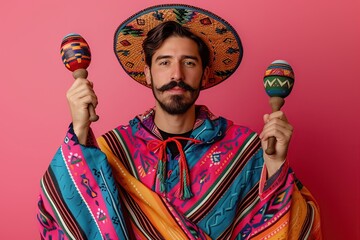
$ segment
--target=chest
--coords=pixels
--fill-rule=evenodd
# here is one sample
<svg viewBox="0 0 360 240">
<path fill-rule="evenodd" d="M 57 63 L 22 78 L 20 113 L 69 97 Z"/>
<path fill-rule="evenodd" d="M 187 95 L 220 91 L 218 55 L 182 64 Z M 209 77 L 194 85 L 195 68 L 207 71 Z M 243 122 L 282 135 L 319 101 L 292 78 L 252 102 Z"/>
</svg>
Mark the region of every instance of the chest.
<svg viewBox="0 0 360 240">
<path fill-rule="evenodd" d="M 184 153 L 189 171 L 191 184 L 191 189 L 194 196 L 191 199 L 183 200 L 176 198 L 176 192 L 179 188 L 181 178 L 179 162 L 179 154 L 173 153 L 167 145 L 166 157 L 165 191 L 160 191 L 160 181 L 157 173 L 159 160 L 159 151 L 149 151 L 148 142 L 142 138 L 137 138 L 129 134 L 121 134 L 124 136 L 121 140 L 122 147 L 126 153 L 121 159 L 128 168 L 131 173 L 135 177 L 147 187 L 165 198 L 180 210 L 185 213 L 211 195 L 215 194 L 220 198 L 224 187 L 228 187 L 241 172 L 247 162 L 249 155 L 246 150 L 248 145 L 256 138 L 253 134 L 243 129 L 237 129 L 227 133 L 225 137 L 218 141 L 210 142 L 193 143 L 189 142 L 183 148 Z"/>
</svg>

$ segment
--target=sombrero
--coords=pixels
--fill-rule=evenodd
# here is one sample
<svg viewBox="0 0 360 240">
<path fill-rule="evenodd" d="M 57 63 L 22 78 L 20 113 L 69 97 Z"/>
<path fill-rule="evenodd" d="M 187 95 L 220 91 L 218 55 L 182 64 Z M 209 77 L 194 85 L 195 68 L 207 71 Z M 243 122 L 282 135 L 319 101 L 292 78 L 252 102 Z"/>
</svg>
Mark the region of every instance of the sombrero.
<svg viewBox="0 0 360 240">
<path fill-rule="evenodd" d="M 216 85 L 223 81 L 233 74 L 241 62 L 243 54 L 243 50 L 240 38 L 234 28 L 226 21 L 213 13 L 200 8 L 187 5 L 177 4 L 166 4 L 149 7 L 133 15 L 125 21 L 117 28 L 114 39 L 114 50 L 118 60 L 125 71 L 129 76 L 138 82 L 148 87 L 152 87 L 146 83 L 144 71 L 145 61 L 145 56 L 142 48 L 142 44 L 149 30 L 165 21 L 175 21 L 188 28 L 195 34 L 202 38 L 207 45 L 210 51 L 210 58 L 209 62 L 210 72 L 208 80 L 201 89 L 206 89 Z"/>
</svg>

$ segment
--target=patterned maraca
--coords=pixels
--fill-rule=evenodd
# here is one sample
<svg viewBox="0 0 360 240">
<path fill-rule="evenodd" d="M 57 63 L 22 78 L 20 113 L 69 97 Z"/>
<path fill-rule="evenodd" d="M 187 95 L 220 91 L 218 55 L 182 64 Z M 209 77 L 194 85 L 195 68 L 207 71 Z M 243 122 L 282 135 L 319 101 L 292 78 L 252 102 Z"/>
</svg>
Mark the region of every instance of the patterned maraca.
<svg viewBox="0 0 360 240">
<path fill-rule="evenodd" d="M 91 60 L 91 54 L 89 46 L 83 37 L 78 34 L 72 33 L 65 36 L 62 40 L 60 54 L 61 53 L 62 60 L 65 65 L 69 70 L 73 72 L 73 76 L 75 79 L 80 78 L 87 78 L 88 74 L 86 69 L 89 65 Z M 91 103 L 88 107 L 90 116 L 89 120 L 93 122 L 97 121 L 100 118 L 96 115 L 94 107 Z"/>
<path fill-rule="evenodd" d="M 270 101 L 269 102 L 271 106 L 273 112 L 279 111 L 285 102 L 284 98 L 288 96 L 293 88 L 294 80 L 294 73 L 292 68 L 286 61 L 282 60 L 276 60 L 270 64 L 265 73 L 264 80 L 264 86 L 267 93 L 270 97 Z M 271 136 L 268 140 L 268 146 L 265 153 L 271 155 L 275 153 L 275 148 L 276 138 Z"/>
</svg>

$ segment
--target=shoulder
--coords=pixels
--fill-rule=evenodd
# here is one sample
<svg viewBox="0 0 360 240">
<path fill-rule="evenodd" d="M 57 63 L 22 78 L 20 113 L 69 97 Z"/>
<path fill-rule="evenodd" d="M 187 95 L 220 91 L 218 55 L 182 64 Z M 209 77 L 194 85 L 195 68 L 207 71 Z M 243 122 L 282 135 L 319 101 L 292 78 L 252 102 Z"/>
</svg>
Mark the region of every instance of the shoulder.
<svg viewBox="0 0 360 240">
<path fill-rule="evenodd" d="M 225 134 L 225 138 L 236 139 L 240 142 L 255 141 L 257 141 L 259 138 L 257 133 L 248 127 L 240 125 L 232 124 L 228 124 L 227 127 Z"/>
<path fill-rule="evenodd" d="M 249 127 L 242 125 L 237 124 L 233 122 L 233 121 L 226 118 L 220 116 L 218 119 L 219 119 L 219 121 L 223 122 L 224 125 L 226 125 L 226 132 L 229 133 L 235 133 L 240 132 L 246 134 L 256 134 L 256 132 Z"/>
</svg>

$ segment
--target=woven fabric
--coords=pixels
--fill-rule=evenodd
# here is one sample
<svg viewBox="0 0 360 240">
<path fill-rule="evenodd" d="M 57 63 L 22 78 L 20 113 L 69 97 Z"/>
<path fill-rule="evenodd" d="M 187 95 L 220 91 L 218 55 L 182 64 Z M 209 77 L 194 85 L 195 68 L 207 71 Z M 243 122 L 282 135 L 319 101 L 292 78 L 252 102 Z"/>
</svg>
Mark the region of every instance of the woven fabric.
<svg viewBox="0 0 360 240">
<path fill-rule="evenodd" d="M 175 21 L 188 28 L 195 34 L 202 38 L 207 45 L 211 52 L 210 61 L 210 73 L 209 78 L 202 88 L 203 89 L 212 87 L 228 78 L 237 68 L 242 60 L 243 50 L 239 35 L 230 24 L 218 16 L 206 10 L 186 5 L 170 4 L 150 7 L 135 14 L 121 24 L 116 31 L 114 42 L 114 51 L 122 67 L 128 75 L 138 82 L 148 87 L 144 74 L 145 58 L 142 47 L 143 42 L 149 30 L 166 21 Z"/>
<path fill-rule="evenodd" d="M 267 174 L 263 159 L 258 136 L 248 128 L 235 125 L 230 121 L 213 115 L 204 107 L 197 107 L 198 111 L 197 119 L 190 137 L 202 143 L 188 142 L 184 149 L 189 169 L 193 197 L 185 200 L 180 199 L 175 195 L 179 185 L 179 156 L 172 156 L 168 151 L 165 190 L 161 191 L 156 172 L 159 157 L 146 146 L 149 142 L 156 139 L 161 140 L 160 134 L 153 121 L 154 109 L 134 118 L 129 125 L 119 127 L 107 133 L 98 139 L 100 150 L 96 147 L 84 147 L 79 145 L 71 129 L 41 182 L 42 190 L 39 200 L 39 212 L 38 217 L 41 234 L 44 239 L 57 239 L 61 235 L 62 239 L 321 239 L 320 223 L 318 206 L 309 192 L 298 180 L 286 161 L 282 166 L 270 179 L 266 179 Z"/>
</svg>

